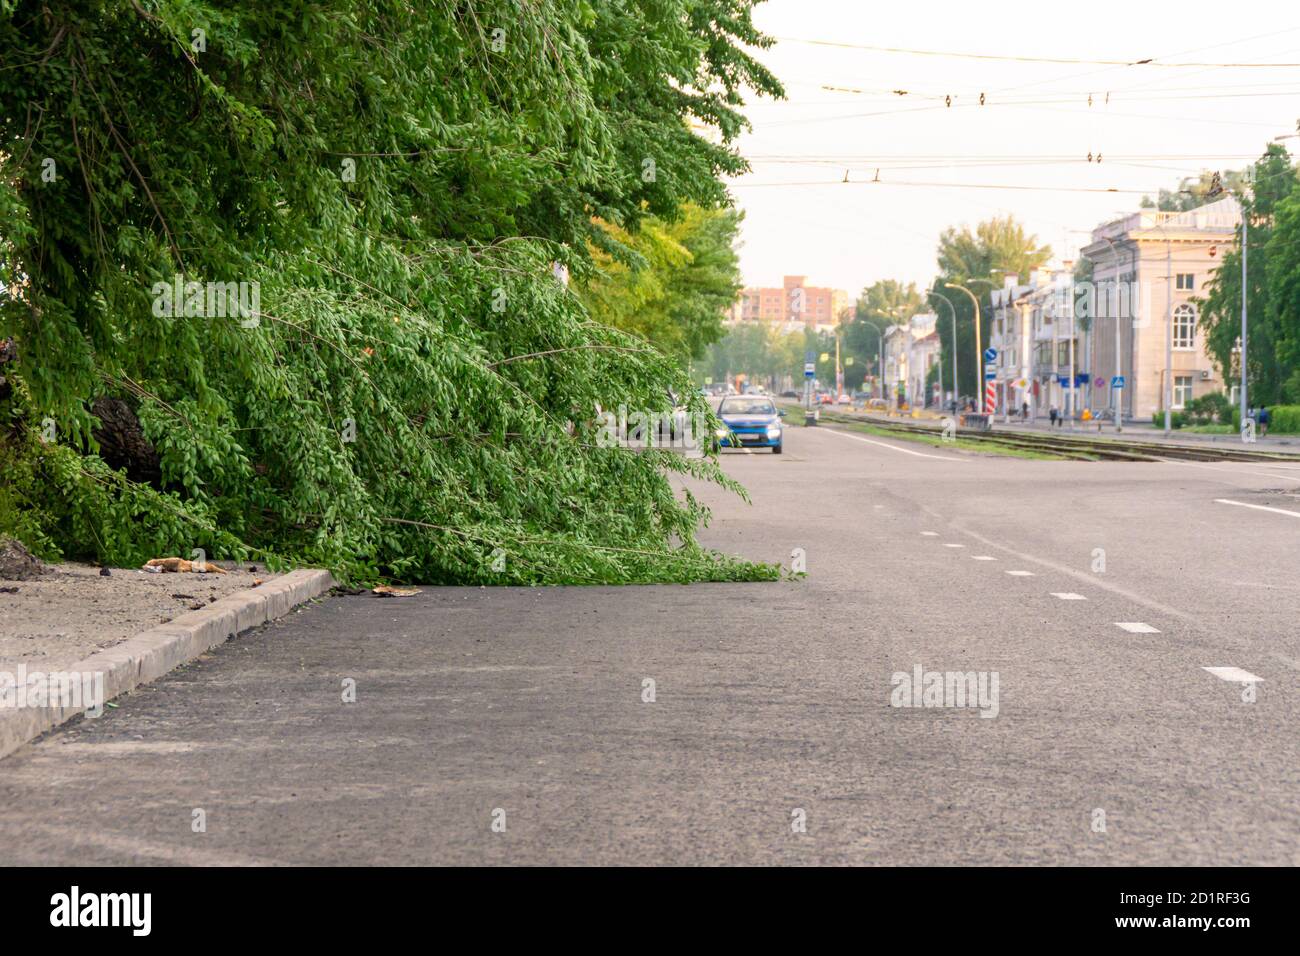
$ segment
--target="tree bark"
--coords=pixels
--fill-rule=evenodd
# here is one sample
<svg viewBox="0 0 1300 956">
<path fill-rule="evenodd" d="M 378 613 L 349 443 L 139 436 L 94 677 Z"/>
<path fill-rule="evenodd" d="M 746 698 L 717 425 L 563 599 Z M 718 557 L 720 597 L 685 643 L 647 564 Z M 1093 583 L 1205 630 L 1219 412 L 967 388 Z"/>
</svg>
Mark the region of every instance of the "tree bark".
<svg viewBox="0 0 1300 956">
<path fill-rule="evenodd" d="M 125 470 L 128 478 L 133 481 L 160 487 L 161 476 L 159 455 L 144 434 L 136 414 L 126 402 L 117 398 L 100 397 L 93 403 L 91 411 L 100 421 L 100 427 L 92 432 L 100 447 L 100 456 L 113 470 Z"/>
</svg>

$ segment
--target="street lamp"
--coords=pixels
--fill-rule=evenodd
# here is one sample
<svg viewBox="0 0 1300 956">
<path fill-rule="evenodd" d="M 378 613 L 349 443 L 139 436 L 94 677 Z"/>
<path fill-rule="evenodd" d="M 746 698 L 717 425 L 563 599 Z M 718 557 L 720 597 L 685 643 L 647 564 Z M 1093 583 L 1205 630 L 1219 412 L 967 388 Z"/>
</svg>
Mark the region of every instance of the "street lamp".
<svg viewBox="0 0 1300 956">
<path fill-rule="evenodd" d="M 905 319 L 899 313 L 906 310 L 899 307 L 881 310 L 885 315 L 901 325 Z M 908 324 L 908 341 L 907 354 L 904 363 L 907 369 L 907 376 L 911 375 L 911 329 L 909 320 Z M 910 384 L 906 376 L 903 380 L 906 394 L 909 402 L 911 401 Z M 896 394 L 891 404 L 901 413 L 901 409 L 897 405 L 897 398 Z M 882 372 L 882 385 L 883 383 L 883 370 Z"/>
<path fill-rule="evenodd" d="M 947 297 L 936 291 L 930 290 L 927 295 L 936 296 L 947 304 L 949 308 L 952 324 L 953 357 L 952 361 L 953 395 L 954 406 L 958 403 L 959 399 L 957 362 L 957 333 L 955 309 L 952 303 Z"/>
<path fill-rule="evenodd" d="M 978 298 L 966 286 L 956 283 L 944 282 L 944 286 L 948 288 L 957 289 L 965 293 L 971 300 L 974 306 L 975 318 L 974 335 L 977 364 L 977 400 L 982 409 L 985 403 L 984 392 L 983 361 L 983 351 L 981 339 L 981 329 L 980 308 Z M 992 281 L 985 279 L 967 279 L 966 282 L 985 282 L 992 285 Z"/>
<path fill-rule="evenodd" d="M 878 341 L 877 364 L 877 368 L 878 376 L 881 381 L 881 394 L 880 396 L 883 400 L 883 341 L 880 330 L 871 322 L 864 320 L 863 325 L 873 331 L 877 336 Z"/>
<path fill-rule="evenodd" d="M 1123 412 L 1121 403 L 1117 399 L 1114 379 L 1122 376 L 1121 342 L 1121 328 L 1119 312 L 1121 299 L 1118 288 L 1119 271 L 1119 253 L 1110 237 L 1102 236 L 1101 238 L 1109 247 L 1115 264 L 1116 274 L 1116 293 L 1115 338 L 1115 371 L 1110 389 L 1112 406 L 1116 431 L 1121 433 Z M 1133 258 L 1133 264 L 1136 274 L 1136 247 Z"/>
</svg>

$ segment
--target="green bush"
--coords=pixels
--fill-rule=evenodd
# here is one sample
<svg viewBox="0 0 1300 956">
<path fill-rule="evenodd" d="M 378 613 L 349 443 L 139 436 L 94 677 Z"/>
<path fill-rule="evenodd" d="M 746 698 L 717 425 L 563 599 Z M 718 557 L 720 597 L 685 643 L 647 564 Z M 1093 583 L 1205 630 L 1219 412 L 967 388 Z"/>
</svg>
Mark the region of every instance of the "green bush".
<svg viewBox="0 0 1300 956">
<path fill-rule="evenodd" d="M 1269 407 L 1270 421 L 1269 430 L 1270 434 L 1274 433 L 1285 434 L 1300 434 L 1300 405 L 1281 405 Z"/>
</svg>

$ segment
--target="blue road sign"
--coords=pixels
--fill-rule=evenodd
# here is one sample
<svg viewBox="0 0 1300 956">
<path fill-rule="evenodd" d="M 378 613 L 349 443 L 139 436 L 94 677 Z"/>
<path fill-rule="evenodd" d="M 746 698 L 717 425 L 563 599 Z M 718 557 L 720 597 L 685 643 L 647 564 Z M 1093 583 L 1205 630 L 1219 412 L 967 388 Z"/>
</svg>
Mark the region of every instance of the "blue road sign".
<svg viewBox="0 0 1300 956">
<path fill-rule="evenodd" d="M 805 364 L 805 369 L 804 374 L 806 379 L 811 379 L 815 377 L 815 362 L 810 361 Z"/>
<path fill-rule="evenodd" d="M 1125 385 L 1125 378 L 1122 376 L 1112 376 L 1110 383 L 1112 388 L 1123 388 Z"/>
<path fill-rule="evenodd" d="M 995 348 L 990 347 L 985 349 L 984 354 L 984 358 L 987 363 L 991 363 L 996 360 L 998 353 Z"/>
</svg>

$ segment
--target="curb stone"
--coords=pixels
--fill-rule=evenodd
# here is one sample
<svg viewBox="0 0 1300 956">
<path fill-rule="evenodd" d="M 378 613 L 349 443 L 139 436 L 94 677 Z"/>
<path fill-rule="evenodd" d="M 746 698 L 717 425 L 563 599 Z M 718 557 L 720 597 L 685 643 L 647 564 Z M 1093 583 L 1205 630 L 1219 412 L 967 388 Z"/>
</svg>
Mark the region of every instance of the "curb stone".
<svg viewBox="0 0 1300 956">
<path fill-rule="evenodd" d="M 290 610 L 328 591 L 335 583 L 329 571 L 301 568 L 259 586 L 227 596 L 199 610 L 187 613 L 61 669 L 57 672 L 103 673 L 105 703 L 165 674 L 240 633 L 286 615 Z M 85 712 L 85 708 L 52 706 L 0 709 L 0 759 L 38 736 Z"/>
</svg>

